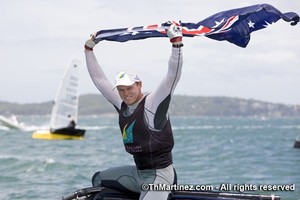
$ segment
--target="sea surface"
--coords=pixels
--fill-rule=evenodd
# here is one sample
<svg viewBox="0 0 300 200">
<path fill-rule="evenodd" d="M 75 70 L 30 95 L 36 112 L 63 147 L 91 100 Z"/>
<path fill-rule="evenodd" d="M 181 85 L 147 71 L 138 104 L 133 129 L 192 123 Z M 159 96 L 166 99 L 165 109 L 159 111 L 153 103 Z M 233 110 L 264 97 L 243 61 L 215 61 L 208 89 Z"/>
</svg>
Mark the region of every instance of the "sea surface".
<svg viewBox="0 0 300 200">
<path fill-rule="evenodd" d="M 300 134 L 300 119 L 292 118 L 269 119 L 263 118 L 216 118 L 194 117 L 171 117 L 175 140 L 175 145 L 173 153 L 175 167 L 177 171 L 179 184 L 191 184 L 228 190 L 230 185 L 235 192 L 245 192 L 280 195 L 285 200 L 300 200 L 300 149 L 293 148 L 294 141 Z M 134 163 L 131 156 L 125 152 L 115 116 L 80 116 L 78 126 L 87 130 L 84 140 L 65 140 L 53 141 L 32 139 L 32 131 L 39 129 L 47 128 L 49 121 L 49 116 L 19 116 L 29 129 L 24 132 L 0 127 L 0 184 L 0 200 L 57 199 L 80 188 L 91 186 L 91 178 L 96 171 L 103 170 L 110 167 Z M 290 191 L 268 188 L 272 191 L 260 191 L 259 188 L 266 185 L 275 186 L 280 185 L 289 187 Z"/>
</svg>

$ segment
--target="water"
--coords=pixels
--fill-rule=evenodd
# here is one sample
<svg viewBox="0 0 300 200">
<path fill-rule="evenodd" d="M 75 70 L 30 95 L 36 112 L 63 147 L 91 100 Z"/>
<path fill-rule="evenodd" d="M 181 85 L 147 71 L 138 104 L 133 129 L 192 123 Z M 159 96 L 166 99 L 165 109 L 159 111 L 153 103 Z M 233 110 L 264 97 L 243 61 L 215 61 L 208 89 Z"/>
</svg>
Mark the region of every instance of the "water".
<svg viewBox="0 0 300 200">
<path fill-rule="evenodd" d="M 222 118 L 178 117 L 173 117 L 172 121 L 175 140 L 175 145 L 173 153 L 175 166 L 177 171 L 179 184 L 200 184 L 206 186 L 218 187 L 222 184 L 231 184 L 237 190 L 258 193 L 274 194 L 281 195 L 283 199 L 291 200 L 300 199 L 300 149 L 293 149 L 294 139 L 300 134 L 300 119 L 291 118 L 277 119 Z M 116 117 L 81 117 L 79 127 L 87 129 L 85 140 L 79 141 L 72 140 L 58 141 L 37 140 L 30 138 L 33 130 L 48 126 L 49 116 L 38 117 L 19 117 L 28 125 L 31 130 L 26 132 L 11 130 L 0 127 L 1 138 L 0 143 L 0 188 L 1 194 L 0 199 L 4 200 L 19 199 L 56 199 L 77 189 L 92 186 L 90 181 L 94 172 L 113 166 L 128 164 L 133 164 L 131 156 L 125 153 L 118 127 Z M 270 191 L 262 192 L 255 189 L 265 184 L 270 185 L 288 185 L 295 184 L 294 191 Z"/>
</svg>

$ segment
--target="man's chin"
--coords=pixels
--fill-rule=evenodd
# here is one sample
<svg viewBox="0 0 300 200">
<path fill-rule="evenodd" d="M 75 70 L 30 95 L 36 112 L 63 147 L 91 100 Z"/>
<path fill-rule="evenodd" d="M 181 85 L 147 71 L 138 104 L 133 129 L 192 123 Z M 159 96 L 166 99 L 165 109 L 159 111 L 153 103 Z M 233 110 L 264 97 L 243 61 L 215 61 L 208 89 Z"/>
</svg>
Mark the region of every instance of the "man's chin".
<svg viewBox="0 0 300 200">
<path fill-rule="evenodd" d="M 130 99 L 126 99 L 124 100 L 123 100 L 125 104 L 130 105 L 131 105 L 135 103 Z"/>
</svg>

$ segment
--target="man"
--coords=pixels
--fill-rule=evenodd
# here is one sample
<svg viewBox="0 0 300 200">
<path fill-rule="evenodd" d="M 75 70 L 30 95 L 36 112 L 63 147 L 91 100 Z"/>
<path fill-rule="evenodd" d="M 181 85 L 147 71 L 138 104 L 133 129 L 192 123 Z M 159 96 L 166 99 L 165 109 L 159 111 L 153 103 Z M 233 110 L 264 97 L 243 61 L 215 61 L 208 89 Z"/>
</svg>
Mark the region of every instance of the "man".
<svg viewBox="0 0 300 200">
<path fill-rule="evenodd" d="M 140 200 L 166 200 L 171 191 L 143 191 L 141 187 L 144 184 L 161 184 L 172 185 L 175 181 L 175 171 L 172 164 L 172 150 L 174 143 L 172 130 L 168 115 L 168 109 L 172 95 L 181 75 L 182 63 L 182 36 L 181 27 L 173 22 L 167 32 L 172 44 L 172 53 L 170 58 L 167 72 L 157 89 L 153 92 L 147 95 L 142 93 L 142 82 L 136 74 L 125 72 L 118 73 L 115 80 L 115 85 L 111 84 L 106 77 L 102 69 L 99 65 L 93 52 L 93 48 L 96 44 L 94 39 L 95 35 L 92 35 L 85 45 L 85 51 L 87 67 L 93 82 L 106 99 L 114 106 L 119 114 L 119 125 L 122 133 L 124 146 L 126 151 L 133 155 L 135 166 L 124 166 L 111 168 L 101 172 L 97 172 L 92 178 L 93 186 L 103 186 L 129 190 L 135 192 L 140 193 Z"/>
<path fill-rule="evenodd" d="M 70 121 L 67 127 L 67 128 L 71 129 L 75 129 L 76 125 L 76 123 L 74 119 L 71 115 L 68 115 L 68 117 Z"/>
</svg>

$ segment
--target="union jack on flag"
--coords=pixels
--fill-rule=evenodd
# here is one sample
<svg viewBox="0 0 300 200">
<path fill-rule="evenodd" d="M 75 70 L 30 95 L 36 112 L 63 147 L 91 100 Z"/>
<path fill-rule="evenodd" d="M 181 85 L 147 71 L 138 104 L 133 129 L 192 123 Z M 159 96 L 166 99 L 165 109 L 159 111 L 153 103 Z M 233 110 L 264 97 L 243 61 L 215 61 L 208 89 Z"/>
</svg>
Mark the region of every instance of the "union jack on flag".
<svg viewBox="0 0 300 200">
<path fill-rule="evenodd" d="M 287 22 L 291 22 L 291 25 L 296 25 L 299 21 L 299 15 L 293 12 L 282 13 L 271 5 L 267 4 L 259 4 L 257 5 L 224 11 L 213 15 L 197 23 L 187 23 L 181 22 L 183 36 L 189 37 L 200 36 L 205 36 L 212 39 L 221 41 L 225 40 L 241 47 L 246 47 L 250 40 L 250 33 L 267 27 L 281 19 Z M 101 30 L 97 32 L 95 39 L 96 41 L 105 40 L 110 41 L 125 42 L 131 40 L 137 40 L 155 37 L 167 37 L 166 31 L 170 25 L 170 21 L 165 23 L 127 28 Z"/>
</svg>

